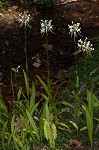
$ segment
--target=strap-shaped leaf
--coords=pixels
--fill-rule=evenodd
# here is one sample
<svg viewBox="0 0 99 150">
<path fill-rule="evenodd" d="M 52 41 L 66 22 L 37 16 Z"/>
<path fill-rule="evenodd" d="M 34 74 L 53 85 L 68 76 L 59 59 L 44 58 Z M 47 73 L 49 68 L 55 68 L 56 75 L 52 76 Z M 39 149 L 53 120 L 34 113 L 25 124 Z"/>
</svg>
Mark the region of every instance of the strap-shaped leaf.
<svg viewBox="0 0 99 150">
<path fill-rule="evenodd" d="M 3 100 L 3 98 L 0 90 L 0 110 L 1 110 L 9 116 L 9 113 L 7 108 Z"/>
<path fill-rule="evenodd" d="M 31 107 L 32 109 L 35 104 L 35 92 L 36 94 L 35 90 L 35 86 L 33 82 L 32 85 L 31 93 L 30 102 L 30 109 L 31 111 Z"/>
<path fill-rule="evenodd" d="M 15 119 L 15 115 L 13 115 L 11 122 L 11 130 L 13 137 L 15 134 L 15 130 L 14 125 Z"/>
<path fill-rule="evenodd" d="M 37 127 L 34 121 L 32 116 L 31 115 L 28 111 L 27 109 L 26 111 L 27 115 L 32 126 L 32 128 L 33 128 L 36 135 L 39 141 L 39 138 L 40 140 Z"/>
<path fill-rule="evenodd" d="M 17 94 L 17 101 L 19 101 L 22 93 L 22 88 L 23 87 L 19 88 L 19 90 Z"/>
<path fill-rule="evenodd" d="M 91 114 L 90 115 L 90 111 L 89 111 L 87 106 L 83 105 L 82 106 L 82 107 L 86 113 L 86 119 L 88 130 L 89 137 L 91 145 L 92 147 L 92 141 L 93 127 L 93 118 Z"/>
<path fill-rule="evenodd" d="M 51 98 L 51 91 L 50 90 L 43 80 L 38 76 L 37 77 L 45 90 L 50 98 Z"/>
<path fill-rule="evenodd" d="M 74 106 L 66 101 L 62 101 L 62 105 L 63 104 L 72 108 L 74 108 Z"/>
<path fill-rule="evenodd" d="M 24 77 L 25 81 L 26 88 L 28 99 L 29 101 L 29 78 L 27 76 L 25 71 L 23 70 Z"/>
<path fill-rule="evenodd" d="M 5 135 L 7 127 L 7 125 L 8 121 L 6 121 L 3 126 L 2 133 L 2 143 L 3 149 L 5 145 L 4 140 L 5 142 L 5 136 L 7 135 Z"/>
</svg>

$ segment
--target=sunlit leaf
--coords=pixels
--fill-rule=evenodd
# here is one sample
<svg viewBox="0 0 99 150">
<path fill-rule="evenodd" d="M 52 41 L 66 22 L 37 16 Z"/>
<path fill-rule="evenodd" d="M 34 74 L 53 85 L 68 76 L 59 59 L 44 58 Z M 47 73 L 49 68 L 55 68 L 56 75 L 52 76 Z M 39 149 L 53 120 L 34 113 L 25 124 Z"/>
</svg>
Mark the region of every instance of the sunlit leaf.
<svg viewBox="0 0 99 150">
<path fill-rule="evenodd" d="M 55 124 L 52 124 L 51 126 L 53 137 L 54 141 L 57 137 L 57 132 Z"/>
<path fill-rule="evenodd" d="M 74 129 L 77 129 L 78 131 L 78 127 L 76 123 L 72 121 L 69 122 L 76 128 Z"/>
<path fill-rule="evenodd" d="M 88 129 L 86 126 L 81 128 L 80 127 L 80 131 L 83 131 Z"/>
<path fill-rule="evenodd" d="M 13 115 L 11 122 L 11 129 L 12 135 L 15 135 L 15 130 L 14 125 L 15 119 L 15 115 Z"/>
<path fill-rule="evenodd" d="M 65 125 L 67 124 L 61 123 L 57 123 L 57 124 L 62 126 L 68 129 L 69 132 L 70 130 L 69 126 Z"/>
</svg>

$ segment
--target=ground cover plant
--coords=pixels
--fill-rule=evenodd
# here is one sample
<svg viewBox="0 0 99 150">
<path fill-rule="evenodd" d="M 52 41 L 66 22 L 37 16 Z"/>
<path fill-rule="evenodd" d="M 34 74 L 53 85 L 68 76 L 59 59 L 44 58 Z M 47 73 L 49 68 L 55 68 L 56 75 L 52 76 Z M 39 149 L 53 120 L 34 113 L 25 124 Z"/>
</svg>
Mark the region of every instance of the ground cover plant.
<svg viewBox="0 0 99 150">
<path fill-rule="evenodd" d="M 66 87 L 64 89 L 64 80 L 54 83 L 53 79 L 51 74 L 52 68 L 50 68 L 50 64 L 48 46 L 48 38 L 49 34 L 55 34 L 53 30 L 52 20 L 41 20 L 41 28 L 40 30 L 43 37 L 41 38 L 45 38 L 45 48 L 46 58 L 44 58 L 44 62 L 47 67 L 47 75 L 43 77 L 41 76 L 37 76 L 37 80 L 38 79 L 42 88 L 41 93 L 41 97 L 38 101 L 36 98 L 36 89 L 34 82 L 30 80 L 29 76 L 29 72 L 27 50 L 27 29 L 29 26 L 29 21 L 30 16 L 26 10 L 20 16 L 20 20 L 19 20 L 24 31 L 24 41 L 25 45 L 24 49 L 25 55 L 25 67 L 22 71 L 22 75 L 24 82 L 24 89 L 18 85 L 17 78 L 16 78 L 20 72 L 20 65 L 16 68 L 12 68 L 13 76 L 17 79 L 15 79 L 17 87 L 14 92 L 13 83 L 12 86 L 13 98 L 10 111 L 5 103 L 2 95 L 2 91 L 0 91 L 0 141 L 1 149 L 25 150 L 40 149 L 74 149 L 83 148 L 83 143 L 87 141 L 91 148 L 95 148 L 93 144 L 96 137 L 98 138 L 99 126 L 98 128 L 99 120 L 98 114 L 99 112 L 99 107 L 98 92 L 97 88 L 99 83 L 99 78 L 97 66 L 98 64 L 98 46 L 95 50 L 92 44 L 88 41 L 87 37 L 77 41 L 77 38 L 82 38 L 81 34 L 81 30 L 80 23 L 76 23 L 72 22 L 68 27 L 68 31 L 74 43 L 75 47 L 74 58 L 75 56 L 75 62 L 74 69 L 71 69 L 70 73 L 65 74 L 70 77 Z M 82 53 L 82 62 L 79 63 L 77 56 L 80 53 Z M 35 65 L 38 66 L 41 64 L 38 58 Z M 94 65 L 90 65 L 91 62 Z"/>
</svg>

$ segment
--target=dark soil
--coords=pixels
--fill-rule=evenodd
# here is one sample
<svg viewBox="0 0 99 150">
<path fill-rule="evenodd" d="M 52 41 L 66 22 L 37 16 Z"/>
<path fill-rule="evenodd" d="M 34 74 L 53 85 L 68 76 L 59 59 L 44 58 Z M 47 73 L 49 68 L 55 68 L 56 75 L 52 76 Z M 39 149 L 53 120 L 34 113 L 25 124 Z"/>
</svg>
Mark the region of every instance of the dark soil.
<svg viewBox="0 0 99 150">
<path fill-rule="evenodd" d="M 74 64 L 74 55 L 73 57 L 74 47 L 73 40 L 68 33 L 68 24 L 71 24 L 72 21 L 81 23 L 82 31 L 82 35 L 86 37 L 95 45 L 97 42 L 99 34 L 99 1 L 97 0 L 90 1 L 86 0 L 69 1 L 68 3 L 64 0 L 64 3 L 63 1 L 59 3 L 57 1 L 53 8 L 47 9 L 45 6 L 41 5 L 34 6 L 34 5 L 29 6 L 29 8 L 25 8 L 21 7 L 15 3 L 10 1 L 6 2 L 5 7 L 5 9 L 2 9 L 0 13 L 0 77 L 1 81 L 0 85 L 2 89 L 2 92 L 7 103 L 13 99 L 11 85 L 11 77 L 12 67 L 15 68 L 19 65 L 21 66 L 20 69 L 20 76 L 18 77 L 18 81 L 21 86 L 23 83 L 23 81 L 21 81 L 22 77 L 22 69 L 25 68 L 25 64 L 24 43 L 24 31 L 22 27 L 20 27 L 20 25 L 18 21 L 19 17 L 19 14 L 25 10 L 28 10 L 31 16 L 30 24 L 31 28 L 28 28 L 27 33 L 27 48 L 29 68 L 29 73 L 30 79 L 36 81 L 35 75 L 39 75 L 44 78 L 47 74 L 46 70 L 46 66 L 44 62 L 44 59 L 46 59 L 46 55 L 44 47 L 45 42 L 45 38 L 41 35 L 40 30 L 40 25 L 41 19 L 46 20 L 44 19 L 52 20 L 53 28 L 54 26 L 53 32 L 56 34 L 50 33 L 49 36 L 48 42 L 52 47 L 54 47 L 49 50 L 49 56 L 51 67 L 53 69 L 52 73 L 52 77 L 57 78 L 58 73 L 62 70 L 63 70 L 67 71 L 70 65 Z M 33 65 L 33 57 L 37 55 L 39 55 L 40 60 L 41 62 L 41 66 L 37 68 L 36 69 Z"/>
</svg>

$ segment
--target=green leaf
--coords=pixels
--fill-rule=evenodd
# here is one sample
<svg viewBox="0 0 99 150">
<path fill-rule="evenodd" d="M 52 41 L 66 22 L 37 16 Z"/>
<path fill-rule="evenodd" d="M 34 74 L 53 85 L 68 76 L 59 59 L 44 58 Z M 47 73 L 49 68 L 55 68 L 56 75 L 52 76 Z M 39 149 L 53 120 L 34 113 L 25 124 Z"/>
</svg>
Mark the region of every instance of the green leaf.
<svg viewBox="0 0 99 150">
<path fill-rule="evenodd" d="M 88 109 L 89 108 L 83 105 L 82 106 L 82 107 L 86 113 L 86 119 L 88 131 L 90 142 L 92 147 L 92 138 L 93 134 L 92 136 L 93 132 L 93 119 Z"/>
<path fill-rule="evenodd" d="M 75 107 L 71 104 L 65 101 L 62 101 L 62 105 L 63 104 L 72 108 L 73 108 Z"/>
<path fill-rule="evenodd" d="M 35 111 L 39 104 L 39 102 L 37 103 L 32 107 L 30 111 L 29 111 L 31 115 L 32 115 L 34 111 Z"/>
<path fill-rule="evenodd" d="M 47 103 L 49 101 L 49 97 L 44 94 L 42 94 L 42 96 L 46 101 Z"/>
<path fill-rule="evenodd" d="M 78 127 L 75 122 L 71 121 L 70 122 L 75 128 L 76 129 L 78 130 Z"/>
<path fill-rule="evenodd" d="M 57 124 L 62 126 L 66 128 L 66 131 L 67 129 L 70 133 L 71 131 L 69 127 L 70 126 L 65 125 L 67 124 L 61 123 L 57 123 Z"/>
<path fill-rule="evenodd" d="M 45 90 L 47 93 L 49 97 L 50 98 L 51 98 L 51 94 L 50 90 L 43 80 L 38 76 L 37 77 Z"/>
<path fill-rule="evenodd" d="M 30 110 L 34 107 L 35 103 L 35 92 L 36 94 L 35 90 L 35 86 L 33 82 L 32 85 L 31 93 L 30 102 Z"/>
<path fill-rule="evenodd" d="M 15 146 L 17 150 L 21 150 L 18 148 L 18 146 L 22 148 L 23 148 L 23 144 L 20 138 L 20 136 L 16 135 L 18 136 L 13 136 Z"/>
<path fill-rule="evenodd" d="M 42 141 L 43 134 L 43 130 L 44 126 L 43 119 L 40 119 L 40 123 L 39 127 L 40 133 L 40 138 Z"/>
<path fill-rule="evenodd" d="M 22 93 L 22 88 L 23 87 L 19 88 L 19 90 L 17 94 L 17 101 L 19 101 Z"/>
<path fill-rule="evenodd" d="M 45 109 L 46 113 L 45 111 L 46 115 L 46 119 L 49 124 L 50 120 L 50 116 L 49 109 L 47 104 L 45 104 Z"/>
<path fill-rule="evenodd" d="M 0 111 L 1 109 L 4 113 L 8 114 L 6 115 L 9 116 L 9 113 L 7 108 L 3 100 L 3 98 L 0 90 Z"/>
<path fill-rule="evenodd" d="M 29 79 L 26 74 L 24 70 L 23 71 L 25 82 L 26 88 L 28 99 L 29 101 Z"/>
<path fill-rule="evenodd" d="M 8 121 L 6 121 L 3 126 L 2 133 L 2 145 L 4 149 L 5 145 L 4 140 L 5 142 L 5 137 L 7 126 Z"/>
<path fill-rule="evenodd" d="M 55 124 L 52 124 L 51 127 L 53 137 L 54 141 L 57 137 L 57 132 Z"/>
<path fill-rule="evenodd" d="M 58 92 L 60 88 L 64 83 L 63 81 L 58 87 L 56 90 L 52 100 L 54 102 L 58 93 Z"/>
<path fill-rule="evenodd" d="M 76 82 L 76 87 L 78 90 L 79 86 L 79 77 L 77 75 Z"/>
<path fill-rule="evenodd" d="M 14 135 L 10 134 L 8 140 L 8 147 L 10 145 L 11 141 L 11 140 L 13 136 Z"/>
<path fill-rule="evenodd" d="M 99 121 L 99 118 L 93 118 L 98 121 Z"/>
<path fill-rule="evenodd" d="M 31 115 L 28 111 L 27 109 L 26 111 L 27 115 L 32 126 L 39 141 L 39 138 L 40 140 L 37 127 L 34 121 L 32 116 Z"/>
<path fill-rule="evenodd" d="M 90 83 L 91 86 L 93 82 L 94 83 L 98 81 L 99 81 L 99 75 L 95 76 L 97 77 L 92 78 L 91 82 Z"/>
<path fill-rule="evenodd" d="M 50 145 L 52 145 L 53 140 L 52 133 L 49 123 L 48 124 L 47 120 L 44 119 L 44 134 L 46 138 L 46 139 L 50 141 Z"/>
<path fill-rule="evenodd" d="M 92 92 L 91 92 L 87 90 L 87 97 L 88 105 L 88 109 L 92 117 L 93 117 L 93 109 L 94 103 L 92 95 Z"/>
<path fill-rule="evenodd" d="M 92 93 L 92 96 L 95 102 L 97 102 L 99 105 L 99 101 L 97 97 Z"/>
<path fill-rule="evenodd" d="M 45 119 L 44 124 L 44 134 L 47 140 L 49 140 L 49 134 L 51 134 L 50 126 L 49 125 L 47 121 Z"/>
<path fill-rule="evenodd" d="M 80 131 L 83 131 L 88 129 L 86 126 L 81 128 L 80 127 Z"/>
<path fill-rule="evenodd" d="M 15 135 L 15 128 L 14 127 L 15 115 L 13 115 L 11 122 L 11 129 L 12 135 Z"/>
</svg>

